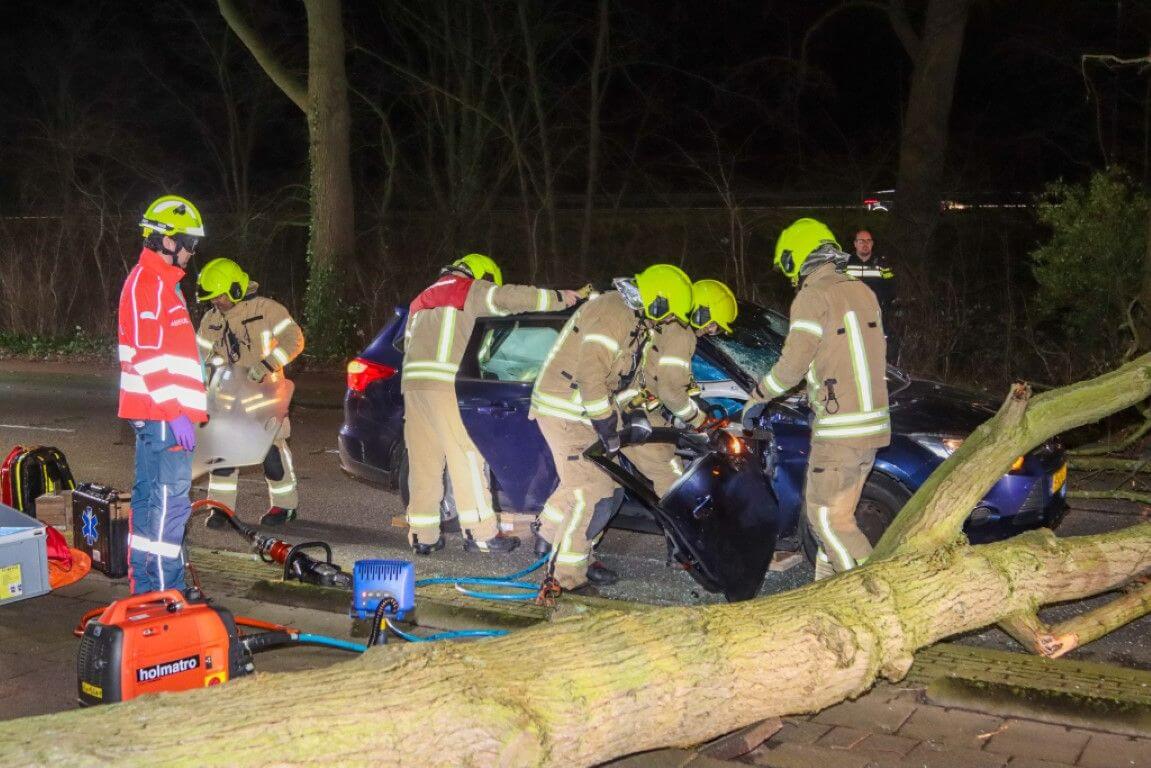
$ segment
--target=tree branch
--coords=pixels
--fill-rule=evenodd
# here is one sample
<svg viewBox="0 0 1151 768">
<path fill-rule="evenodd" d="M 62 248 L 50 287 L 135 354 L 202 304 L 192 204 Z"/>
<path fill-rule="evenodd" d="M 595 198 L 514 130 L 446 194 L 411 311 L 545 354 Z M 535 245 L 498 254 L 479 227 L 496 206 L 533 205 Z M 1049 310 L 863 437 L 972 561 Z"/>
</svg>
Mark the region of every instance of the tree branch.
<svg viewBox="0 0 1151 768">
<path fill-rule="evenodd" d="M 217 0 L 220 13 L 228 25 L 246 47 L 268 76 L 298 108 L 306 114 L 309 101 L 306 85 L 288 71 L 281 61 L 277 59 L 257 32 L 242 15 L 233 0 Z"/>
<path fill-rule="evenodd" d="M 1142 581 L 1126 594 L 1100 607 L 1055 625 L 1047 625 L 1031 612 L 1014 615 L 1000 622 L 1000 626 L 1022 645 L 1037 654 L 1050 658 L 1056 658 L 1097 639 L 1151 612 L 1151 581 Z"/>
<path fill-rule="evenodd" d="M 1145 354 L 1125 366 L 1096 378 L 1027 398 L 1019 385 L 1015 386 L 997 415 L 976 429 L 958 450 L 936 470 L 911 498 L 885 533 L 871 557 L 876 558 L 891 557 L 895 552 L 931 551 L 961 539 L 963 524 L 971 510 L 1002 474 L 1006 473 L 1015 459 L 1056 434 L 1093 421 L 1147 399 L 1151 394 L 1151 354 Z"/>
<path fill-rule="evenodd" d="M 906 53 L 913 63 L 918 61 L 922 44 L 921 39 L 914 29 L 907 15 L 904 0 L 889 0 L 886 7 L 887 14 L 893 30 L 903 46 Z"/>
</svg>

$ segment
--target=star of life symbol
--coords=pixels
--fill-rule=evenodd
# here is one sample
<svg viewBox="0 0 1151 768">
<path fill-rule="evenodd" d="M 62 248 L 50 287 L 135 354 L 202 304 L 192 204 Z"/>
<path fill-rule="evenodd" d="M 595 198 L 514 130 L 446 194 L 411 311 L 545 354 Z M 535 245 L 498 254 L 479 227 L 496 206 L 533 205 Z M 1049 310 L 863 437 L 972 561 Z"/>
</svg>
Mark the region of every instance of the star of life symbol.
<svg viewBox="0 0 1151 768">
<path fill-rule="evenodd" d="M 91 506 L 87 506 L 82 514 L 82 534 L 85 540 L 90 547 L 94 545 L 99 536 L 98 525 L 98 520 Z"/>
</svg>

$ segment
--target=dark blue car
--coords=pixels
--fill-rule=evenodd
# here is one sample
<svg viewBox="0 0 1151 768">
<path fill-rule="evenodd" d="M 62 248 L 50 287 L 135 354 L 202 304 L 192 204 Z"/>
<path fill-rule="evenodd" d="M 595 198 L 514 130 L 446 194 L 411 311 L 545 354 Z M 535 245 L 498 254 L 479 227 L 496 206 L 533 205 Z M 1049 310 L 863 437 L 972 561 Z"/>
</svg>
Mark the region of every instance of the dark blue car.
<svg viewBox="0 0 1151 768">
<path fill-rule="evenodd" d="M 503 512 L 537 513 L 557 483 L 550 455 L 535 424 L 527 418 L 532 384 L 567 317 L 565 312 L 478 319 L 457 379 L 457 395 L 464 424 L 488 462 L 496 505 Z M 861 528 L 874 543 L 910 496 L 975 427 L 995 413 L 995 404 L 946 385 L 912 378 L 891 367 L 888 372 L 892 425 L 892 444 L 879 452 L 856 513 Z M 403 357 L 395 343 L 403 328 L 406 310 L 397 308 L 395 317 L 348 367 L 345 420 L 338 439 L 342 467 L 355 478 L 406 490 L 406 454 L 403 441 L 403 408 L 398 371 Z M 1021 457 L 972 511 L 965 529 L 974 544 L 1004 538 L 1022 530 L 1058 525 L 1066 509 L 1066 463 L 1062 447 L 1054 440 Z M 787 327 L 787 318 L 773 311 L 744 303 L 731 336 L 701 338 L 692 367 L 707 402 L 737 418 L 748 391 L 779 357 Z M 806 400 L 798 395 L 770 406 L 769 416 L 776 443 L 771 482 L 779 501 L 781 539 L 798 542 L 802 537 L 802 495 L 810 436 Z M 618 520 L 628 527 L 643 527 L 643 512 L 626 507 Z"/>
</svg>

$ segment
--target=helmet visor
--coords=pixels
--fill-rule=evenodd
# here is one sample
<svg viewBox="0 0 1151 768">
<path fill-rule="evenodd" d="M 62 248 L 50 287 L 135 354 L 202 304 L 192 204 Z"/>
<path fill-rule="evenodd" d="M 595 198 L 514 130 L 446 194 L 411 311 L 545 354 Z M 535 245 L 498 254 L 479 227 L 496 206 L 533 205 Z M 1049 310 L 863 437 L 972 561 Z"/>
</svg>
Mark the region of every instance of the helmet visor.
<svg viewBox="0 0 1151 768">
<path fill-rule="evenodd" d="M 703 328 L 712 321 L 710 307 L 701 305 L 694 308 L 690 316 L 689 321 L 692 326 L 696 328 Z"/>
</svg>

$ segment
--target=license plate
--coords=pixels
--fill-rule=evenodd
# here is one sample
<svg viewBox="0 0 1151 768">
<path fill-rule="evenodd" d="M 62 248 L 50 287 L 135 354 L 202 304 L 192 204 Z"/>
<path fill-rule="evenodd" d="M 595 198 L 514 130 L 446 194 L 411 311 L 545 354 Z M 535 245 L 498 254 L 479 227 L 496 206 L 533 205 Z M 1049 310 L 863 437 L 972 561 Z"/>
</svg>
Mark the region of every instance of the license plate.
<svg viewBox="0 0 1151 768">
<path fill-rule="evenodd" d="M 1053 473 L 1051 484 L 1051 493 L 1053 494 L 1058 492 L 1064 485 L 1066 481 L 1068 469 L 1066 463 Z"/>
</svg>

